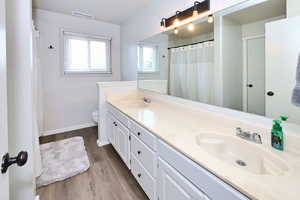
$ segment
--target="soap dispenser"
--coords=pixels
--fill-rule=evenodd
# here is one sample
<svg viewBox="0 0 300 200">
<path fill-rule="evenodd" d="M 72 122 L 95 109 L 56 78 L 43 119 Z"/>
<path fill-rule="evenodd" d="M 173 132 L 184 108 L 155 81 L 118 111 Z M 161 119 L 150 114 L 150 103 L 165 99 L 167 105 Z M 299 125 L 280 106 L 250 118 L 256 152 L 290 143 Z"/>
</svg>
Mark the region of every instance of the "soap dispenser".
<svg viewBox="0 0 300 200">
<path fill-rule="evenodd" d="M 283 130 L 281 125 L 282 121 L 287 121 L 288 117 L 286 116 L 281 116 L 280 119 L 282 120 L 274 120 L 273 123 L 274 123 L 273 125 L 271 135 L 272 133 L 271 141 L 272 147 L 278 150 L 284 151 L 283 150 L 283 145 L 284 143 L 283 138 L 284 138 L 283 134 Z"/>
</svg>

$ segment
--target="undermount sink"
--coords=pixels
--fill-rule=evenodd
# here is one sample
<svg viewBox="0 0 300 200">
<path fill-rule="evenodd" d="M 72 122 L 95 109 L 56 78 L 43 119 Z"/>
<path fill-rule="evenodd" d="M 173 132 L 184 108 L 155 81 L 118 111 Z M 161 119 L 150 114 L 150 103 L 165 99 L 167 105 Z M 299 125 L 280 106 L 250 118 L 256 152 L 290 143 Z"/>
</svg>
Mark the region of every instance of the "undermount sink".
<svg viewBox="0 0 300 200">
<path fill-rule="evenodd" d="M 211 155 L 227 163 L 245 170 L 251 173 L 262 175 L 283 175 L 288 169 L 287 165 L 282 160 L 272 153 L 264 150 L 260 148 L 255 145 L 248 142 L 241 141 L 241 139 L 230 136 L 212 133 L 205 134 L 199 134 L 196 138 L 196 142 L 199 148 L 205 151 Z"/>
</svg>

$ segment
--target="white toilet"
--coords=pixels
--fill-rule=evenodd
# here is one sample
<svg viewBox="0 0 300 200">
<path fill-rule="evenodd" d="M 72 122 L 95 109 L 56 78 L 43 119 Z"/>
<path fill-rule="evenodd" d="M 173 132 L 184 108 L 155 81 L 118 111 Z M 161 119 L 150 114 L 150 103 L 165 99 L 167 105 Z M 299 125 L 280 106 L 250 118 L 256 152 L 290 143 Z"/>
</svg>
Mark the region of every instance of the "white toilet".
<svg viewBox="0 0 300 200">
<path fill-rule="evenodd" d="M 92 113 L 92 118 L 94 122 L 94 123 L 98 125 L 99 116 L 99 112 L 97 110 Z"/>
</svg>

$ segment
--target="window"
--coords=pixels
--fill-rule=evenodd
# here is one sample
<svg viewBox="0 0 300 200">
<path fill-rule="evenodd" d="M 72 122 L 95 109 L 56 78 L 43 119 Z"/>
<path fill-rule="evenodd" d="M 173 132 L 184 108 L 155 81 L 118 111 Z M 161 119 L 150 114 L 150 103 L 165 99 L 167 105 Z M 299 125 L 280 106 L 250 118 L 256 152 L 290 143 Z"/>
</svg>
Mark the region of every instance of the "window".
<svg viewBox="0 0 300 200">
<path fill-rule="evenodd" d="M 138 48 L 138 72 L 141 73 L 153 73 L 158 72 L 158 62 L 157 57 L 158 59 L 157 52 L 157 48 L 156 46 L 144 45 L 139 45 Z"/>
<path fill-rule="evenodd" d="M 63 31 L 64 53 L 63 59 L 64 73 L 111 73 L 111 56 L 110 52 L 111 46 L 111 38 L 105 38 L 74 33 L 68 32 Z"/>
</svg>

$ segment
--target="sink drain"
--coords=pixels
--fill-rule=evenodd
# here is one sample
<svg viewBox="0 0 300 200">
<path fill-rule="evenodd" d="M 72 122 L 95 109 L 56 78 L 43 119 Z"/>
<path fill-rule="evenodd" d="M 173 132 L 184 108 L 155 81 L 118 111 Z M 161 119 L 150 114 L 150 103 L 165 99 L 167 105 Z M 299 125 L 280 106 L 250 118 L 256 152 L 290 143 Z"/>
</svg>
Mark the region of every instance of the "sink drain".
<svg viewBox="0 0 300 200">
<path fill-rule="evenodd" d="M 236 163 L 239 165 L 245 167 L 243 166 L 247 166 L 246 162 L 245 162 L 241 160 L 237 160 Z"/>
</svg>

